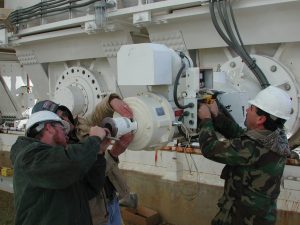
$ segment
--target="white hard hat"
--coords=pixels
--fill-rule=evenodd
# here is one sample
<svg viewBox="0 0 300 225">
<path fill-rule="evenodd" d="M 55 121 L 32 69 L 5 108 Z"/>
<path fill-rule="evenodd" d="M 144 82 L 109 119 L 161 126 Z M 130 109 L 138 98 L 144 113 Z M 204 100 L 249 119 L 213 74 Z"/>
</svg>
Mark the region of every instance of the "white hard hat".
<svg viewBox="0 0 300 225">
<path fill-rule="evenodd" d="M 281 89 L 277 87 L 271 86 L 269 86 L 258 93 L 254 99 L 249 101 L 250 104 L 255 106 L 264 111 L 278 118 L 288 120 L 290 116 L 292 109 L 292 104 L 291 99 L 287 93 Z"/>
<path fill-rule="evenodd" d="M 67 133 L 69 132 L 70 128 L 69 123 L 61 119 L 58 115 L 52 112 L 48 111 L 38 111 L 40 112 L 33 113 L 29 118 L 26 124 L 26 134 L 27 136 L 28 132 L 34 125 L 39 124 L 35 129 L 38 133 L 39 132 L 44 128 L 44 123 L 47 122 L 57 122 L 61 123 L 64 127 Z"/>
</svg>

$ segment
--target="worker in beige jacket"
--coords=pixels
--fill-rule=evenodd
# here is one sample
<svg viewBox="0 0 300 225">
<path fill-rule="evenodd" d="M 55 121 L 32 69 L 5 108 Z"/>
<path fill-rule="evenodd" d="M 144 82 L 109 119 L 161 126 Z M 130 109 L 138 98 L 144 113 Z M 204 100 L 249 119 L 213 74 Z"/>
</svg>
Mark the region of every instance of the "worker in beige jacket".
<svg viewBox="0 0 300 225">
<path fill-rule="evenodd" d="M 107 161 L 106 174 L 106 179 L 104 187 L 98 196 L 90 201 L 90 207 L 94 225 L 117 225 L 121 224 L 121 217 L 118 199 L 122 199 L 120 201 L 121 205 L 135 208 L 137 205 L 137 197 L 135 193 L 130 193 L 129 188 L 124 177 L 118 167 L 118 156 L 126 150 L 133 138 L 133 134 L 129 133 L 124 135 L 110 147 L 110 151 L 106 151 L 105 157 Z M 71 143 L 76 143 L 88 136 L 88 132 L 91 126 L 99 125 L 102 120 L 106 117 L 112 117 L 115 111 L 124 117 L 132 118 L 132 111 L 126 103 L 120 99 L 120 97 L 116 94 L 111 94 L 104 98 L 96 107 L 92 113 L 85 118 L 77 117 L 74 119 L 72 114 L 66 106 L 59 105 L 49 100 L 39 102 L 32 108 L 32 113 L 43 110 L 48 110 L 54 112 L 64 120 L 69 122 L 71 127 L 69 135 L 69 139 Z"/>
</svg>

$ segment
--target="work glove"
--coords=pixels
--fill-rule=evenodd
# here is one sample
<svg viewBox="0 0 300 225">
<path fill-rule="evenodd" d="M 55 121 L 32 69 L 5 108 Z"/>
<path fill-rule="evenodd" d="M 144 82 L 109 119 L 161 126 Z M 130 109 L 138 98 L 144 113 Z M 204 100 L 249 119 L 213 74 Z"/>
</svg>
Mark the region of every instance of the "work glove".
<svg viewBox="0 0 300 225">
<path fill-rule="evenodd" d="M 110 153 L 113 157 L 117 157 L 116 158 L 125 151 L 131 142 L 133 140 L 134 136 L 132 133 L 128 133 L 120 137 L 120 140 L 115 142 L 111 150 L 110 149 Z"/>
<path fill-rule="evenodd" d="M 130 108 L 127 103 L 126 103 L 122 100 L 118 98 L 114 98 L 109 102 L 111 103 L 109 103 L 113 110 L 121 115 L 122 117 L 133 118 L 133 113 L 131 109 Z"/>
</svg>

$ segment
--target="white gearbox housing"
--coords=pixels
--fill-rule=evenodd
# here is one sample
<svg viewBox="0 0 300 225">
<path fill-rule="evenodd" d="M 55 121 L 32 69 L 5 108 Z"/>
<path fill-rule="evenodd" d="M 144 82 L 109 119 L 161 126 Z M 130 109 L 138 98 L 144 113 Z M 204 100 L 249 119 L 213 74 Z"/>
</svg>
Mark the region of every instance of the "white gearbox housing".
<svg viewBox="0 0 300 225">
<path fill-rule="evenodd" d="M 133 118 L 137 123 L 137 129 L 133 140 L 128 148 L 132 150 L 138 150 L 145 149 L 149 147 L 154 147 L 162 143 L 165 143 L 171 140 L 174 134 L 175 130 L 171 123 L 175 120 L 174 112 L 169 102 L 165 98 L 153 93 L 146 93 L 136 97 L 131 97 L 123 99 L 129 105 L 133 112 Z M 114 114 L 114 117 L 119 117 L 119 114 Z"/>
</svg>

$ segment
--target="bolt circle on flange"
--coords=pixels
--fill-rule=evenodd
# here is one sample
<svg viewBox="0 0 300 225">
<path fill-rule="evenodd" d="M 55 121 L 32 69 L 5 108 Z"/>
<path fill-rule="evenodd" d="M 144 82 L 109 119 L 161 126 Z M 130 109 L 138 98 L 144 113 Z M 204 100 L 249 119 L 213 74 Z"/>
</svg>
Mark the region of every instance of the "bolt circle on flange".
<svg viewBox="0 0 300 225">
<path fill-rule="evenodd" d="M 293 110 L 292 110 L 290 118 L 285 125 L 288 131 L 288 136 L 292 137 L 299 128 L 300 127 L 300 123 L 297 118 L 300 116 L 300 104 L 298 98 L 298 94 L 300 90 L 297 84 L 295 77 L 285 66 L 275 59 L 270 57 L 258 55 L 251 55 L 252 58 L 255 59 L 256 63 L 260 68 L 265 75 L 270 84 L 278 87 L 286 91 L 289 96 L 291 97 Z M 231 59 L 225 63 L 221 66 L 221 71 L 225 72 L 227 77 L 226 82 L 231 85 L 235 87 L 236 90 L 240 91 L 244 91 L 248 93 L 250 98 L 254 98 L 257 93 L 262 89 L 257 79 L 248 67 L 242 61 L 240 57 L 236 57 Z M 234 67 L 231 65 L 235 65 Z"/>
<path fill-rule="evenodd" d="M 83 67 L 70 67 L 63 72 L 56 82 L 54 98 L 57 103 L 67 106 L 71 110 L 74 115 L 78 115 L 83 116 L 87 114 L 91 113 L 95 105 L 100 102 L 105 94 L 102 90 L 96 77 L 92 72 Z"/>
</svg>

